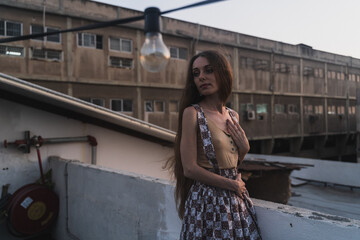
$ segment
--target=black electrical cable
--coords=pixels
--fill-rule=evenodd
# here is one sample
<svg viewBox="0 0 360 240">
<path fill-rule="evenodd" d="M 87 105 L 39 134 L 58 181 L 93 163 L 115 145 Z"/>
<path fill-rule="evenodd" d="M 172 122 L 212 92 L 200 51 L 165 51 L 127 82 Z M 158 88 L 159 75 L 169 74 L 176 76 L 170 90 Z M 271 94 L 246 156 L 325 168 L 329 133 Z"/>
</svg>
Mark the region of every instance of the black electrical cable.
<svg viewBox="0 0 360 240">
<path fill-rule="evenodd" d="M 180 10 L 181 10 L 194 7 L 200 6 L 213 3 L 222 1 L 226 1 L 224 0 L 206 0 L 204 1 L 192 4 L 178 8 L 169 10 L 162 12 L 161 13 L 161 14 L 165 14 Z"/>
<path fill-rule="evenodd" d="M 144 15 L 140 15 L 142 16 L 139 16 L 128 18 L 109 21 L 97 23 L 80 27 L 55 31 L 41 33 L 35 34 L 26 35 L 0 39 L 0 43 L 4 43 L 18 41 L 31 39 L 36 38 L 63 33 L 70 32 L 82 31 L 86 30 L 102 28 L 120 24 L 123 24 L 142 20 L 146 17 Z M 176 11 L 185 9 L 199 6 L 213 3 L 223 1 L 225 0 L 206 0 L 208 1 L 204 1 L 174 9 L 169 10 L 159 13 L 161 14 L 165 14 Z"/>
</svg>

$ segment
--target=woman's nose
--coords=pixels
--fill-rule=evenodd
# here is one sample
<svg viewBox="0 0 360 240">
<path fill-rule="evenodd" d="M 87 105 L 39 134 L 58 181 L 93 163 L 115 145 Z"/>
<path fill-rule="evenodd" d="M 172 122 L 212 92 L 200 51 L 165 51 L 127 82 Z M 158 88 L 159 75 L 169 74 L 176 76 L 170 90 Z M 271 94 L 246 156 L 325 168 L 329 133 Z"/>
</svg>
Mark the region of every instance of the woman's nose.
<svg viewBox="0 0 360 240">
<path fill-rule="evenodd" d="M 205 76 L 204 71 L 200 71 L 199 76 L 199 80 L 204 80 L 205 78 Z"/>
</svg>

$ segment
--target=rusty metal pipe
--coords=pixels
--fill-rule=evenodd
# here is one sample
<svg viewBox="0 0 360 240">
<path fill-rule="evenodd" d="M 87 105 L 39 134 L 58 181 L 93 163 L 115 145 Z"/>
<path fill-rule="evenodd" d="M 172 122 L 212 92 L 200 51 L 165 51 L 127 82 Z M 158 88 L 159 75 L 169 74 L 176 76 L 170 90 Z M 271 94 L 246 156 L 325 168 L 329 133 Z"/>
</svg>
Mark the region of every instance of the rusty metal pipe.
<svg viewBox="0 0 360 240">
<path fill-rule="evenodd" d="M 23 152 L 28 153 L 30 153 L 30 146 L 33 146 L 37 148 L 41 147 L 44 144 L 70 143 L 75 142 L 88 142 L 91 146 L 91 164 L 96 164 L 96 151 L 97 141 L 95 137 L 88 135 L 89 136 L 76 137 L 72 137 L 50 138 L 43 138 L 40 136 L 33 136 L 31 139 L 29 136 L 29 131 L 25 131 L 25 139 L 23 140 L 15 140 L 14 142 L 10 142 L 4 141 L 4 146 L 8 148 L 8 145 L 13 145 L 17 146 L 20 150 L 25 148 L 25 152 L 23 149 Z"/>
</svg>

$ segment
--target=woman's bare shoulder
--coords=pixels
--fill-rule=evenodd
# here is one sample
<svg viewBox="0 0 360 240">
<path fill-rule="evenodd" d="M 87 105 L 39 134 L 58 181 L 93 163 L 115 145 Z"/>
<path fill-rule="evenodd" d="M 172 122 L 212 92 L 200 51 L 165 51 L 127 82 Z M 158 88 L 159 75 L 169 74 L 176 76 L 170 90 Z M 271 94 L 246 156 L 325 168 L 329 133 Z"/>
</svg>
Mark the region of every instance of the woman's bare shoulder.
<svg viewBox="0 0 360 240">
<path fill-rule="evenodd" d="M 186 108 L 185 107 L 183 114 L 183 121 L 189 123 L 189 122 L 194 123 L 196 123 L 197 119 L 196 118 L 196 114 L 197 112 L 195 108 L 191 106 L 190 106 Z"/>
<path fill-rule="evenodd" d="M 196 110 L 193 106 L 189 106 L 185 108 L 184 111 L 184 116 L 185 114 L 189 116 L 196 115 Z"/>
</svg>

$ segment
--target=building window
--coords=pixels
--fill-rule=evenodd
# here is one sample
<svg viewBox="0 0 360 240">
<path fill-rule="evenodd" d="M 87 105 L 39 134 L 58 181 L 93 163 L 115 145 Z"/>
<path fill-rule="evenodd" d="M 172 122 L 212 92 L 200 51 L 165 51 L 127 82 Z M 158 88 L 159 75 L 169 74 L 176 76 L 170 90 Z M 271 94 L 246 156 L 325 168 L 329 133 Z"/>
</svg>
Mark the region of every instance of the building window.
<svg viewBox="0 0 360 240">
<path fill-rule="evenodd" d="M 62 52 L 58 50 L 40 49 L 32 49 L 32 58 L 39 59 L 57 60 L 59 60 L 59 62 L 62 58 Z"/>
<path fill-rule="evenodd" d="M 355 106 L 349 106 L 349 115 L 355 115 Z"/>
<path fill-rule="evenodd" d="M 153 109 L 153 105 L 152 101 L 145 101 L 145 111 L 148 112 L 153 112 L 154 110 Z"/>
<path fill-rule="evenodd" d="M 46 40 L 46 41 L 60 43 L 61 41 L 61 37 L 60 33 L 58 34 L 56 34 L 42 37 L 34 38 L 34 39 L 43 41 Z M 44 33 L 44 29 L 43 26 L 39 25 L 31 25 L 31 33 L 34 34 Z M 59 31 L 59 29 L 53 28 L 45 27 L 45 31 L 48 32 L 52 32 Z"/>
<path fill-rule="evenodd" d="M 186 48 L 170 47 L 170 57 L 173 58 L 178 59 L 182 59 L 187 60 L 187 50 Z"/>
<path fill-rule="evenodd" d="M 334 105 L 332 106 L 328 106 L 328 113 L 329 115 L 333 115 L 336 114 L 336 109 Z"/>
<path fill-rule="evenodd" d="M 283 63 L 275 63 L 275 71 L 281 73 L 288 73 L 290 72 L 290 68 L 287 64 Z"/>
<path fill-rule="evenodd" d="M 268 112 L 267 108 L 267 104 L 257 104 L 256 107 L 256 113 L 261 114 L 266 114 Z"/>
<path fill-rule="evenodd" d="M 90 102 L 96 105 L 100 106 L 105 107 L 105 100 L 102 98 L 90 98 Z"/>
<path fill-rule="evenodd" d="M 349 80 L 355 82 L 357 77 L 357 75 L 355 74 L 349 74 Z"/>
<path fill-rule="evenodd" d="M 128 39 L 116 38 L 110 37 L 109 39 L 110 45 L 109 43 L 110 50 L 120 51 L 123 52 L 127 52 L 131 53 L 132 51 L 132 41 Z"/>
<path fill-rule="evenodd" d="M 287 112 L 290 114 L 297 114 L 298 113 L 297 106 L 294 104 L 288 104 L 287 107 Z"/>
<path fill-rule="evenodd" d="M 111 99 L 110 106 L 111 110 L 119 112 L 132 112 L 133 110 L 133 101 L 129 99 Z"/>
<path fill-rule="evenodd" d="M 78 33 L 78 45 L 81 46 L 92 48 L 101 49 L 103 48 L 103 42 L 102 37 L 103 36 L 94 34 L 86 33 Z"/>
<path fill-rule="evenodd" d="M 20 23 L 3 20 L 0 20 L 0 35 L 3 36 L 21 36 L 22 34 L 22 24 Z"/>
<path fill-rule="evenodd" d="M 315 68 L 314 71 L 314 76 L 317 78 L 323 78 L 324 76 L 324 70 L 320 68 Z"/>
<path fill-rule="evenodd" d="M 331 77 L 332 79 L 336 79 L 336 72 L 334 71 L 331 72 Z"/>
<path fill-rule="evenodd" d="M 314 113 L 313 106 L 311 105 L 305 105 L 304 107 L 304 111 L 305 115 L 313 114 Z"/>
<path fill-rule="evenodd" d="M 317 105 L 313 108 L 315 108 L 315 114 L 322 115 L 323 113 L 323 106 L 321 105 Z"/>
<path fill-rule="evenodd" d="M 155 101 L 145 101 L 145 111 L 148 112 L 165 112 L 165 102 L 163 101 L 157 100 L 153 100 Z"/>
<path fill-rule="evenodd" d="M 285 113 L 285 106 L 282 104 L 275 104 L 275 113 L 277 114 L 281 114 Z"/>
<path fill-rule="evenodd" d="M 110 56 L 109 61 L 110 59 L 110 66 L 124 68 L 132 68 L 133 66 L 133 60 L 128 58 L 122 58 L 118 57 Z"/>
<path fill-rule="evenodd" d="M 265 119 L 265 115 L 266 115 L 268 111 L 267 108 L 267 104 L 257 104 L 256 107 L 257 119 L 259 120 L 263 120 Z"/>
<path fill-rule="evenodd" d="M 178 111 L 179 106 L 178 105 L 178 101 L 170 101 L 169 104 L 169 112 L 172 113 L 177 113 Z"/>
<path fill-rule="evenodd" d="M 303 75 L 306 76 L 314 76 L 314 68 L 310 67 L 306 67 L 308 66 L 304 67 L 303 71 Z"/>
<path fill-rule="evenodd" d="M 258 70 L 268 71 L 269 69 L 269 65 L 270 67 L 269 61 L 265 60 L 256 60 L 255 63 L 255 69 Z"/>
<path fill-rule="evenodd" d="M 345 113 L 345 107 L 343 106 L 337 106 L 337 114 L 340 115 L 344 115 Z"/>
<path fill-rule="evenodd" d="M 154 112 L 164 112 L 165 110 L 165 103 L 166 102 L 162 101 L 155 100 L 154 103 Z"/>
<path fill-rule="evenodd" d="M 23 47 L 19 47 L 11 46 L 0 45 L 0 55 L 17 56 L 23 56 L 24 53 L 23 49 L 24 49 Z"/>
</svg>

